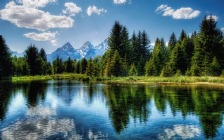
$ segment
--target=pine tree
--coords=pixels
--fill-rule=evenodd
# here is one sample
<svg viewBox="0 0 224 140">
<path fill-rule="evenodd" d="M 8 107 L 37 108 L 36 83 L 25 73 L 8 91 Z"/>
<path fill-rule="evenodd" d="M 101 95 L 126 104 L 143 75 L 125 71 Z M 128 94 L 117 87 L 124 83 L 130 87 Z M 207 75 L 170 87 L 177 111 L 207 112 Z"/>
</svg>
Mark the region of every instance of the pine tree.
<svg viewBox="0 0 224 140">
<path fill-rule="evenodd" d="M 151 57 L 149 61 L 146 62 L 145 69 L 145 75 L 148 76 L 158 76 L 158 74 L 157 67 L 154 65 L 155 59 L 154 57 Z"/>
<path fill-rule="evenodd" d="M 111 75 L 114 76 L 122 76 L 124 70 L 123 67 L 122 59 L 119 54 L 118 51 L 115 51 L 115 52 L 111 60 Z"/>
<path fill-rule="evenodd" d="M 180 70 L 182 74 L 185 74 L 186 69 L 187 71 L 186 57 L 183 47 L 182 48 L 180 43 L 177 43 L 175 47 L 174 47 L 172 52 L 171 55 L 169 64 L 174 74 L 175 72 L 176 74 L 177 70 Z"/>
<path fill-rule="evenodd" d="M 39 67 L 37 70 L 37 73 L 35 74 L 40 75 L 46 75 L 47 73 L 47 62 L 45 62 L 39 55 L 37 59 L 36 65 L 40 66 Z"/>
<path fill-rule="evenodd" d="M 116 49 L 118 52 L 123 54 L 122 49 L 121 51 L 122 47 L 121 32 L 123 27 L 122 26 L 117 20 L 114 25 L 110 34 L 108 42 L 109 48 L 110 49 L 111 49 L 114 53 Z"/>
<path fill-rule="evenodd" d="M 129 76 L 137 76 L 138 75 L 137 70 L 134 64 L 134 62 L 131 66 L 130 70 L 129 71 Z"/>
<path fill-rule="evenodd" d="M 134 63 L 136 66 L 138 62 L 137 44 L 137 38 L 135 32 L 134 32 L 131 39 L 131 55 L 130 62 Z"/>
<path fill-rule="evenodd" d="M 29 74 L 29 67 L 24 57 L 21 57 L 17 58 L 16 56 L 12 58 L 13 75 L 18 76 L 30 75 Z"/>
<path fill-rule="evenodd" d="M 40 64 L 41 68 L 39 73 L 43 75 L 49 74 L 49 66 L 47 60 L 47 56 L 45 51 L 42 47 L 39 53 L 39 54 L 38 58 L 39 56 L 38 60 Z"/>
<path fill-rule="evenodd" d="M 100 75 L 103 76 L 107 76 L 107 73 L 106 75 L 107 72 L 105 72 L 109 70 L 107 66 L 108 66 L 110 61 L 111 61 L 112 54 L 112 50 L 110 49 L 109 49 L 107 50 L 106 51 L 100 60 L 100 67 L 99 65 L 100 71 Z"/>
<path fill-rule="evenodd" d="M 104 70 L 104 76 L 106 76 L 110 77 L 111 75 L 111 58 L 108 58 L 106 64 L 106 66 Z"/>
<path fill-rule="evenodd" d="M 91 58 L 90 58 L 88 62 L 87 69 L 86 67 L 86 72 L 87 76 L 90 76 L 91 77 L 95 75 L 95 67 Z"/>
<path fill-rule="evenodd" d="M 144 31 L 143 30 L 141 37 L 141 43 L 140 47 L 141 45 L 140 49 L 141 47 L 140 52 L 144 60 L 145 61 L 149 59 L 150 49 L 150 45 L 149 47 L 150 42 L 149 38 L 146 32 Z"/>
<path fill-rule="evenodd" d="M 57 56 L 56 60 L 53 61 L 53 66 L 54 74 L 60 74 L 64 72 L 64 67 L 62 59 Z"/>
<path fill-rule="evenodd" d="M 176 36 L 175 36 L 174 32 L 173 32 L 170 37 L 168 44 L 168 51 L 169 55 L 170 55 L 177 42 Z"/>
<path fill-rule="evenodd" d="M 78 60 L 74 59 L 72 64 L 73 70 L 74 68 L 73 72 L 76 73 L 76 69 L 78 69 L 76 67 L 77 61 Z"/>
<path fill-rule="evenodd" d="M 127 76 L 128 74 L 129 67 L 128 62 L 128 58 L 127 60 L 126 54 L 124 58 L 120 58 L 122 59 L 122 68 L 123 70 L 121 74 L 123 76 Z"/>
<path fill-rule="evenodd" d="M 137 35 L 137 42 L 135 43 L 137 43 L 135 47 L 136 47 L 136 52 L 135 52 L 137 56 L 137 63 L 138 61 L 137 65 L 138 65 L 140 58 L 142 54 L 140 53 L 142 53 L 141 50 L 142 52 L 141 45 L 142 41 L 141 43 L 142 34 L 140 30 Z"/>
<path fill-rule="evenodd" d="M 40 74 L 41 70 L 41 63 L 39 59 L 38 61 L 39 55 L 38 50 L 35 45 L 30 45 L 25 52 L 26 54 L 25 53 L 25 58 L 29 66 L 30 72 L 31 75 L 35 75 Z"/>
<path fill-rule="evenodd" d="M 214 57 L 216 57 L 217 61 L 221 66 L 221 68 L 222 70 L 224 67 L 224 42 L 222 32 L 216 26 L 216 22 L 210 15 L 210 18 L 208 20 L 205 16 L 200 26 L 200 31 L 197 36 L 194 40 L 195 44 L 195 49 L 191 64 L 192 65 L 191 70 L 195 75 L 194 68 L 200 69 L 200 72 L 196 74 L 201 75 L 210 75 L 210 65 L 212 62 Z M 217 73 L 221 73 L 221 69 L 219 72 Z"/>
<path fill-rule="evenodd" d="M 52 67 L 50 62 L 47 62 L 46 65 L 46 71 L 47 73 L 45 74 L 51 75 L 52 73 Z"/>
<path fill-rule="evenodd" d="M 47 56 L 45 51 L 42 47 L 39 53 L 39 56 L 44 60 L 42 61 L 47 62 Z"/>
<path fill-rule="evenodd" d="M 99 57 L 95 57 L 93 60 L 93 64 L 95 69 L 94 74 L 94 76 L 97 76 L 95 77 L 100 76 L 101 71 L 102 67 L 100 62 L 101 58 L 101 56 L 97 56 Z"/>
<path fill-rule="evenodd" d="M 191 66 L 191 61 L 194 51 L 194 47 L 193 40 L 190 38 L 186 38 L 188 39 L 184 39 L 181 43 L 181 47 L 183 50 L 185 55 L 186 65 L 186 66 L 189 70 Z"/>
<path fill-rule="evenodd" d="M 3 36 L 0 35 L 0 79 L 5 78 L 10 78 L 12 75 L 12 64 L 11 55 L 9 49 L 6 44 L 5 40 L 4 40 Z"/>
<path fill-rule="evenodd" d="M 187 36 L 184 30 L 182 30 L 180 35 L 179 40 L 181 42 L 185 39 L 187 39 Z"/>
<path fill-rule="evenodd" d="M 139 31 L 137 37 L 134 31 L 131 40 L 131 50 L 130 52 L 132 57 L 129 64 L 134 63 L 136 67 L 137 65 L 138 75 L 144 75 L 144 67 L 147 60 L 149 59 L 150 55 L 150 45 L 149 47 L 150 42 L 149 38 L 146 32 L 144 30 L 143 32 Z"/>
<path fill-rule="evenodd" d="M 222 70 L 221 65 L 218 61 L 216 57 L 214 57 L 210 67 L 211 67 L 211 75 L 213 76 L 217 76 L 221 75 Z"/>
<path fill-rule="evenodd" d="M 121 32 L 121 45 L 120 52 L 119 53 L 122 58 L 126 58 L 125 57 L 129 60 L 130 56 L 131 58 L 130 53 L 130 46 L 129 35 L 126 27 L 124 26 L 123 25 Z"/>
<path fill-rule="evenodd" d="M 140 76 L 144 75 L 145 71 L 144 72 L 144 67 L 147 60 L 149 59 L 150 55 L 150 45 L 149 47 L 150 42 L 149 38 L 146 32 L 144 30 L 139 37 L 141 37 L 140 40 L 141 43 L 140 44 L 139 50 L 138 65 L 137 64 L 138 68 L 137 67 L 138 71 L 138 75 Z"/>
<path fill-rule="evenodd" d="M 79 60 L 76 64 L 76 73 L 79 74 L 81 73 L 81 61 Z"/>
<path fill-rule="evenodd" d="M 70 57 L 69 57 L 67 61 L 65 61 L 65 66 L 66 68 L 65 67 L 66 72 L 70 73 L 74 72 L 73 62 Z"/>
<path fill-rule="evenodd" d="M 17 62 L 18 60 L 16 56 L 12 57 L 12 72 L 13 70 L 12 74 L 13 76 L 17 76 L 18 74 L 18 63 Z"/>
<path fill-rule="evenodd" d="M 155 42 L 155 46 L 149 61 L 145 67 L 146 71 L 146 75 L 149 76 L 151 75 L 156 76 L 160 75 L 163 68 L 167 62 L 168 61 L 168 57 L 167 48 L 166 49 L 164 39 L 161 39 L 161 40 L 157 38 Z"/>
<path fill-rule="evenodd" d="M 174 73 L 170 65 L 168 64 L 163 67 L 163 68 L 160 76 L 165 77 L 169 77 L 174 75 Z"/>
<path fill-rule="evenodd" d="M 146 61 L 144 57 L 143 56 L 142 54 L 137 64 L 137 69 L 139 77 L 140 76 L 144 75 L 145 71 L 144 70 L 145 63 Z"/>
<path fill-rule="evenodd" d="M 87 65 L 87 61 L 84 57 L 83 59 L 81 59 L 80 65 L 81 65 L 80 69 L 80 73 L 83 74 L 87 73 L 86 72 Z"/>
</svg>

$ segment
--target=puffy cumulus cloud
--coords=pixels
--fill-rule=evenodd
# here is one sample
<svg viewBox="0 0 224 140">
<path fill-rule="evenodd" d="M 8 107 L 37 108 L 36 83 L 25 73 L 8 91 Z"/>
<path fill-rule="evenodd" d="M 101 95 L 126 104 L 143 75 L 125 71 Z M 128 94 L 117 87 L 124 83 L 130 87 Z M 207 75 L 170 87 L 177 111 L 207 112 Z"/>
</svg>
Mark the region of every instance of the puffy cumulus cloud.
<svg viewBox="0 0 224 140">
<path fill-rule="evenodd" d="M 197 127 L 193 125 L 174 125 L 174 128 L 172 129 L 168 129 L 168 128 L 164 130 L 164 133 L 159 135 L 159 139 L 165 140 L 168 139 L 195 139 L 196 137 L 201 135 L 201 130 Z"/>
<path fill-rule="evenodd" d="M 221 31 L 224 33 L 224 27 L 220 29 L 222 30 Z"/>
<path fill-rule="evenodd" d="M 218 17 L 214 15 L 210 15 L 206 17 L 207 20 L 211 18 L 215 20 L 216 21 L 218 21 L 219 17 Z"/>
<path fill-rule="evenodd" d="M 56 2 L 56 0 L 17 0 L 18 3 L 22 4 L 27 7 L 44 7 L 49 3 Z"/>
<path fill-rule="evenodd" d="M 71 2 L 67 2 L 69 3 L 65 3 L 65 5 L 66 9 L 64 10 L 63 11 L 64 14 L 67 14 L 71 16 L 74 16 L 79 13 L 82 12 L 82 9 L 75 4 Z"/>
<path fill-rule="evenodd" d="M 176 9 L 176 10 L 171 7 L 170 7 L 167 5 L 160 5 L 155 11 L 155 12 L 160 13 L 162 13 L 163 16 L 170 16 L 174 18 L 175 19 L 192 19 L 198 17 L 200 15 L 200 11 L 196 10 L 191 9 L 193 8 L 187 7 L 182 7 L 178 9 Z"/>
<path fill-rule="evenodd" d="M 38 41 L 50 41 L 52 45 L 55 45 L 53 46 L 57 45 L 57 41 L 56 36 L 57 32 L 48 32 L 38 33 L 40 34 L 33 32 L 25 34 L 24 35 L 24 36 L 33 40 Z"/>
<path fill-rule="evenodd" d="M 105 13 L 108 11 L 102 8 L 98 8 L 95 6 L 89 6 L 87 9 L 87 15 L 90 16 L 93 14 L 101 15 L 101 13 Z"/>
<path fill-rule="evenodd" d="M 6 5 L 4 9 L 0 10 L 0 18 L 3 20 L 9 21 L 19 27 L 22 27 L 31 29 L 35 29 L 41 31 L 45 31 L 52 28 L 69 28 L 73 26 L 74 22 L 75 21 L 71 18 L 66 16 L 63 16 L 53 15 L 47 12 L 42 11 L 36 8 L 31 7 L 27 7 L 23 5 L 18 5 L 13 1 L 12 1 L 7 4 Z"/>
<path fill-rule="evenodd" d="M 125 4 L 127 1 L 128 0 L 113 0 L 114 4 Z"/>
</svg>

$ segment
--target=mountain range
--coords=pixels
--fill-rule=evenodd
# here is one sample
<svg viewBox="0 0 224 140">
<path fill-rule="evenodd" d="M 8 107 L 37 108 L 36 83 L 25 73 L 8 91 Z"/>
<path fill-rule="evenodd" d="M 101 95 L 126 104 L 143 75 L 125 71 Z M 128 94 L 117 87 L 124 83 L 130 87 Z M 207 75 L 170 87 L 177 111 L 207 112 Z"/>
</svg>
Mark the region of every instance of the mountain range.
<svg viewBox="0 0 224 140">
<path fill-rule="evenodd" d="M 85 58 L 87 59 L 94 58 L 97 56 L 102 56 L 105 52 L 108 47 L 108 39 L 105 39 L 103 42 L 95 46 L 90 42 L 88 41 L 84 43 L 84 44 L 81 48 L 77 49 L 76 49 L 68 42 L 61 47 L 56 49 L 55 51 L 50 54 L 47 54 L 47 59 L 50 63 L 51 62 L 57 58 L 57 56 L 63 60 L 64 61 L 68 59 L 69 57 L 72 59 L 81 60 L 79 59 Z M 25 52 L 21 53 L 19 53 L 15 51 L 11 51 L 12 56 L 15 56 L 20 57 L 24 56 Z"/>
</svg>

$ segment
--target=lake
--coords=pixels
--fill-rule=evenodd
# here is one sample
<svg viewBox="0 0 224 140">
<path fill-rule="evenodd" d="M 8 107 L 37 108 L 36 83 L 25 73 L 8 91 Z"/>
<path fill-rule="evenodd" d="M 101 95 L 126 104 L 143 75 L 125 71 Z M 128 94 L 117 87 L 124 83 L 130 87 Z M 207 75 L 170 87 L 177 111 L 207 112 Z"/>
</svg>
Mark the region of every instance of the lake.
<svg viewBox="0 0 224 140">
<path fill-rule="evenodd" d="M 0 139 L 30 139 L 34 140 L 45 139 L 121 139 L 207 139 L 211 138 L 218 139 L 224 139 L 224 127 L 223 123 L 224 105 L 224 87 L 200 86 L 169 86 L 153 84 L 149 85 L 139 84 L 121 84 L 99 83 L 93 83 L 64 80 L 50 80 L 50 81 L 15 84 L 5 83 L 1 83 L 0 88 Z"/>
</svg>

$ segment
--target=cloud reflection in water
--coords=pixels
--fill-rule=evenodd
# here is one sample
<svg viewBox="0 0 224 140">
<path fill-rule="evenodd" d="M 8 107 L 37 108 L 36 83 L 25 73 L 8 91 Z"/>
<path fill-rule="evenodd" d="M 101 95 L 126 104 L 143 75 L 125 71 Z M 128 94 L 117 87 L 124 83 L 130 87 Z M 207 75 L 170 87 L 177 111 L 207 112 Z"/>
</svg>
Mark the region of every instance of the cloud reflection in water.
<svg viewBox="0 0 224 140">
<path fill-rule="evenodd" d="M 165 140 L 168 139 L 173 139 L 177 138 L 182 139 L 192 139 L 200 135 L 201 134 L 201 130 L 197 127 L 193 125 L 174 125 L 174 128 L 172 129 L 168 129 L 168 128 L 164 130 L 164 134 L 160 134 L 159 137 L 159 139 Z"/>
<path fill-rule="evenodd" d="M 54 139 L 58 138 L 61 139 L 82 139 L 82 136 L 76 133 L 76 131 L 75 124 L 73 119 L 64 118 L 60 119 L 52 116 L 56 115 L 56 111 L 51 109 L 52 108 L 47 108 L 39 107 L 41 108 L 35 107 L 31 107 L 27 112 L 27 118 L 18 121 L 12 125 L 11 125 L 7 127 L 2 130 L 1 138 L 4 139 L 8 139 L 12 140 L 17 139 L 17 140 L 28 139 L 36 140 L 43 139 L 49 139 L 47 138 Z"/>
</svg>

